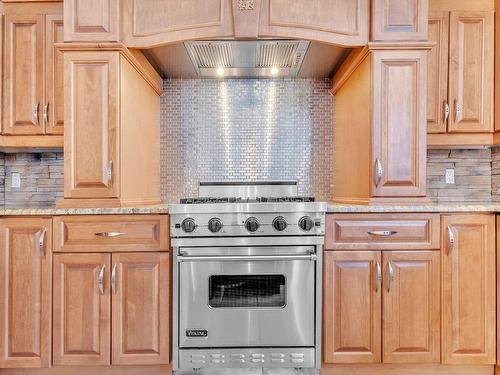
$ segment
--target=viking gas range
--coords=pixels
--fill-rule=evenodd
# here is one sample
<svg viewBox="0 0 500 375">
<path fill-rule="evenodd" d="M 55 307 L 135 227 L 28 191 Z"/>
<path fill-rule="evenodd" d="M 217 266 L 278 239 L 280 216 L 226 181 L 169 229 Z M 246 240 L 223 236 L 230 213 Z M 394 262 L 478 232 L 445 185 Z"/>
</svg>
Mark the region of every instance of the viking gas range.
<svg viewBox="0 0 500 375">
<path fill-rule="evenodd" d="M 200 183 L 199 198 L 181 200 L 181 204 L 169 205 L 174 267 L 173 361 L 175 370 L 190 370 L 198 368 L 246 368 L 250 367 L 273 368 L 319 368 L 321 363 L 321 310 L 322 252 L 324 240 L 326 204 L 315 202 L 313 198 L 297 197 L 297 184 L 292 182 L 266 182 L 262 183 Z"/>
</svg>

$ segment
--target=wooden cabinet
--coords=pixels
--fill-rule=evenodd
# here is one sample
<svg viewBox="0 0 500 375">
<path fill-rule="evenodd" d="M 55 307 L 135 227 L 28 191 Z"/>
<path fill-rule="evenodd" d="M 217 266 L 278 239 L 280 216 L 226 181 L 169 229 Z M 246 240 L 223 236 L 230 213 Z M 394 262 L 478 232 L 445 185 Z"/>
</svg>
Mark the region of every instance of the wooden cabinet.
<svg viewBox="0 0 500 375">
<path fill-rule="evenodd" d="M 170 277 L 168 253 L 146 253 L 108 254 L 87 253 L 83 254 L 54 254 L 54 365 L 156 365 L 169 363 L 170 311 Z"/>
<path fill-rule="evenodd" d="M 65 97 L 66 108 L 67 126 L 65 141 L 65 197 L 72 198 L 118 198 L 119 181 L 116 177 L 119 173 L 120 162 L 118 154 L 118 136 L 117 132 L 119 116 L 118 98 L 119 82 L 118 78 L 120 58 L 119 54 L 112 52 L 76 52 L 65 55 L 65 80 L 68 84 Z"/>
<path fill-rule="evenodd" d="M 372 41 L 427 41 L 427 23 L 429 0 L 398 0 L 394 1 L 382 0 L 374 0 L 372 3 Z"/>
<path fill-rule="evenodd" d="M 260 37 L 274 37 L 306 39 L 341 45 L 359 46 L 367 44 L 369 31 L 369 1 L 365 0 L 299 0 L 291 2 L 286 0 L 262 0 L 260 17 L 256 17 L 259 22 L 258 33 Z M 245 9 L 235 9 L 235 13 L 241 12 L 248 13 Z M 237 26 L 237 18 L 235 18 L 235 26 Z"/>
<path fill-rule="evenodd" d="M 53 357 L 54 365 L 110 365 L 111 325 L 111 307 L 110 280 L 111 258 L 110 254 L 55 254 L 54 259 L 53 338 Z"/>
<path fill-rule="evenodd" d="M 159 96 L 162 92 L 161 79 L 139 51 L 131 52 L 118 43 L 104 46 L 94 45 L 87 45 L 84 51 L 79 50 L 78 45 L 68 43 L 61 48 L 64 53 L 64 97 L 65 149 L 64 200 L 58 203 L 63 207 L 112 207 L 155 204 L 160 203 L 159 156 Z"/>
<path fill-rule="evenodd" d="M 383 363 L 440 363 L 440 324 L 441 320 L 440 297 L 440 255 L 439 251 L 403 252 L 387 252 L 383 253 L 384 276 L 383 301 L 383 339 Z"/>
<path fill-rule="evenodd" d="M 323 362 L 328 363 L 381 363 L 381 347 L 382 343 L 381 332 L 381 253 L 376 251 L 326 251 L 324 255 L 323 315 Z"/>
<path fill-rule="evenodd" d="M 13 3 L 5 11 L 5 59 L 3 71 L 3 123 L 2 132 L 6 135 L 27 135 L 62 134 L 64 125 L 63 114 L 63 82 L 62 55 L 56 51 L 54 44 L 62 41 L 62 17 L 53 4 L 49 8 L 44 4 L 30 4 L 20 9 L 16 8 Z"/>
<path fill-rule="evenodd" d="M 437 43 L 431 51 L 428 68 L 429 73 L 427 107 L 427 118 L 429 138 L 429 145 L 466 145 L 485 144 L 485 136 L 471 136 L 471 134 L 490 133 L 494 132 L 494 11 L 454 11 L 442 13 L 432 14 L 429 19 L 429 39 Z"/>
<path fill-rule="evenodd" d="M 496 354 L 496 313 L 495 292 L 496 288 L 495 245 L 495 219 L 493 215 L 482 215 L 445 215 L 443 219 L 442 236 L 443 240 L 442 265 L 442 307 L 443 311 L 442 322 L 442 362 L 448 364 L 466 364 L 470 365 L 495 364 Z"/>
<path fill-rule="evenodd" d="M 332 91 L 336 98 L 336 129 L 334 151 L 334 183 L 336 187 L 334 201 L 346 203 L 376 203 L 402 201 L 406 202 L 426 201 L 426 174 L 427 152 L 426 147 L 425 98 L 427 58 L 427 47 L 421 45 L 404 49 L 372 45 L 366 48 L 354 50 L 334 78 Z"/>
<path fill-rule="evenodd" d="M 325 363 L 434 363 L 440 362 L 440 251 L 414 251 L 400 252 L 384 251 L 326 251 L 324 258 L 324 275 L 323 358 Z"/>
<path fill-rule="evenodd" d="M 51 235 L 51 219 L 39 218 L 14 218 L 0 220 L 0 299 L 1 303 L 0 314 L 0 368 L 37 368 L 50 366 L 51 350 L 51 272 L 52 268 Z"/>
<path fill-rule="evenodd" d="M 64 0 L 64 19 L 67 26 L 64 31 L 64 42 L 115 42 L 119 41 L 118 12 L 120 0 Z"/>
<path fill-rule="evenodd" d="M 113 308 L 112 321 L 113 330 L 112 335 L 112 364 L 117 365 L 144 365 L 169 364 L 170 311 L 169 282 L 170 284 L 169 253 L 151 253 L 147 254 L 131 253 L 129 254 L 113 254 L 112 289 L 112 304 Z"/>
</svg>

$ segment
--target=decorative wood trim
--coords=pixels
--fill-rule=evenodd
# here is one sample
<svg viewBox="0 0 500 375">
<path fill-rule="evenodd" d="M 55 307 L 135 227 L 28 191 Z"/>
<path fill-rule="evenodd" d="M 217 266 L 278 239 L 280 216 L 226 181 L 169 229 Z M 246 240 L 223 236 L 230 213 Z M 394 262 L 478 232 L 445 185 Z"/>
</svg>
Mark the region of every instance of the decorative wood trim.
<svg viewBox="0 0 500 375">
<path fill-rule="evenodd" d="M 491 146 L 495 144 L 500 144 L 500 133 L 476 133 L 472 134 L 464 133 L 459 134 L 453 133 L 447 133 L 443 134 L 427 134 L 427 143 L 428 147 L 468 146 Z"/>
<path fill-rule="evenodd" d="M 407 43 L 397 42 L 372 42 L 368 43 L 369 50 L 429 50 L 437 43 L 433 42 L 429 42 L 425 41 L 423 42 L 411 42 Z"/>
<path fill-rule="evenodd" d="M 332 80 L 332 86 L 331 91 L 334 96 L 348 80 L 354 72 L 359 66 L 369 55 L 370 49 L 367 47 L 362 47 L 356 49 L 352 51 L 336 73 Z"/>
<path fill-rule="evenodd" d="M 105 199 L 81 198 L 83 199 L 75 198 L 62 198 L 56 202 L 56 207 L 59 208 L 108 208 L 132 207 L 143 206 L 153 206 L 163 203 L 159 200 L 124 200 L 116 198 Z"/>
<path fill-rule="evenodd" d="M 165 366 L 164 365 L 158 366 L 153 365 L 154 366 L 97 366 L 56 366 L 51 368 L 39 369 L 1 369 L 2 375 L 69 375 L 67 374 L 76 375 L 169 375 L 172 373 L 172 369 L 171 365 Z M 470 374 L 473 375 L 484 375 L 482 374 Z"/>
<path fill-rule="evenodd" d="M 32 148 L 44 148 L 59 149 L 63 149 L 64 143 L 64 136 L 60 135 L 45 135 L 23 136 L 18 136 L 0 135 L 0 148 L 5 149 Z"/>
<path fill-rule="evenodd" d="M 456 366 L 436 364 L 427 365 L 409 364 L 376 364 L 366 365 L 354 364 L 352 365 L 323 365 L 321 371 L 321 375 L 410 375 L 462 375 L 494 375 L 494 366 Z"/>
<path fill-rule="evenodd" d="M 161 77 L 151 65 L 139 50 L 131 50 L 121 43 L 59 43 L 55 45 L 61 52 L 74 51 L 117 51 L 125 58 L 155 91 L 158 95 L 162 94 L 163 90 L 162 86 L 163 82 Z"/>
</svg>

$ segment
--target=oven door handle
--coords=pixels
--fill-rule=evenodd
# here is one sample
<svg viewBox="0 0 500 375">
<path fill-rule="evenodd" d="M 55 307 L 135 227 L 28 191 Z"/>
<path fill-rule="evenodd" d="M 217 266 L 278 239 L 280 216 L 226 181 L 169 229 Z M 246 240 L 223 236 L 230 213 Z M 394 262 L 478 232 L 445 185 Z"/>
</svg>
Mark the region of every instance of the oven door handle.
<svg viewBox="0 0 500 375">
<path fill-rule="evenodd" d="M 234 262 L 239 261 L 279 261 L 302 260 L 314 261 L 318 258 L 316 254 L 311 254 L 307 255 L 272 255 L 266 256 L 267 255 L 230 256 L 177 256 L 177 262 L 196 262 L 219 261 L 230 261 Z"/>
</svg>

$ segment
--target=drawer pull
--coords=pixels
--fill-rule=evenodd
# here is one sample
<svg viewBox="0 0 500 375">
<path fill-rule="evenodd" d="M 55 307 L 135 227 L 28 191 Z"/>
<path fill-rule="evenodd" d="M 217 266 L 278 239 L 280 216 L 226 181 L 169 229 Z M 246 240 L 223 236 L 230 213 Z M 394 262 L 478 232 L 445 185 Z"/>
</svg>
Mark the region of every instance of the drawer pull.
<svg viewBox="0 0 500 375">
<path fill-rule="evenodd" d="M 105 238 L 112 237 L 118 237 L 123 235 L 126 233 L 116 232 L 99 232 L 94 234 L 96 235 L 94 236 L 105 237 Z"/>
<path fill-rule="evenodd" d="M 367 233 L 370 235 L 383 237 L 387 237 L 392 236 L 398 233 L 397 231 L 393 231 L 384 230 L 380 231 L 368 231 Z"/>
</svg>

